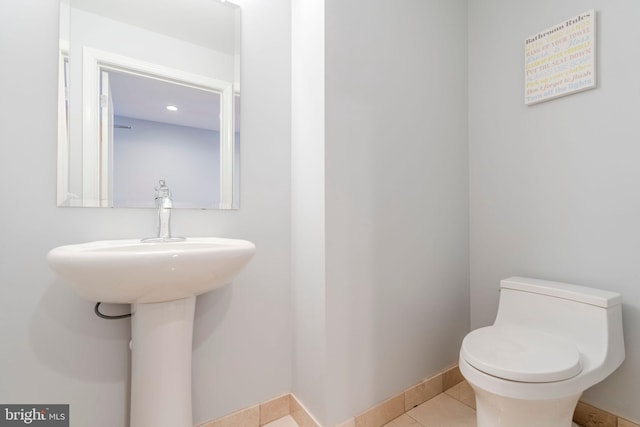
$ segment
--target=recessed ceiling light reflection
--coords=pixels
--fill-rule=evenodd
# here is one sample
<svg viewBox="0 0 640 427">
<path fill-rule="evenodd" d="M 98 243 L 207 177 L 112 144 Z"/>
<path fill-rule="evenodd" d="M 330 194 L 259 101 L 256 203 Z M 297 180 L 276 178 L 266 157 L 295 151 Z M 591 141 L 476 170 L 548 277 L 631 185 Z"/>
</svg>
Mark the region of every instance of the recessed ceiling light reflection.
<svg viewBox="0 0 640 427">
<path fill-rule="evenodd" d="M 173 105 L 169 105 L 165 107 L 167 108 L 166 109 L 170 111 L 177 111 L 178 109 L 179 108 Z"/>
</svg>

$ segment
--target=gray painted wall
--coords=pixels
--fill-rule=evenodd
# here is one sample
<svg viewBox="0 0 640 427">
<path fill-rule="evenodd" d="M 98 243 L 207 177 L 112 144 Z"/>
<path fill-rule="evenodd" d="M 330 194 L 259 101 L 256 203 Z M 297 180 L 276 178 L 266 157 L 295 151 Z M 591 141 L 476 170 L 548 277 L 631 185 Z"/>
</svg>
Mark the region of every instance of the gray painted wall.
<svg viewBox="0 0 640 427">
<path fill-rule="evenodd" d="M 0 188 L 2 196 L 0 262 L 0 403 L 71 403 L 72 426 L 121 427 L 127 425 L 130 322 L 126 321 L 104 321 L 93 315 L 93 303 L 81 300 L 49 271 L 44 258 L 48 250 L 58 245 L 102 239 L 131 238 L 154 234 L 156 218 L 153 209 L 123 209 L 56 208 L 57 62 L 58 2 L 50 0 L 3 1 L 0 5 L 0 54 L 12 62 L 0 69 Z M 185 236 L 206 235 L 244 238 L 256 242 L 258 253 L 234 283 L 197 300 L 194 340 L 194 422 L 209 420 L 291 390 L 290 236 L 290 0 L 238 0 L 243 9 L 243 69 L 241 211 L 176 210 L 173 215 L 173 232 Z"/>
<path fill-rule="evenodd" d="M 347 419 L 456 362 L 460 342 L 469 327 L 468 248 L 468 201 L 466 105 L 466 1 L 424 1 L 398 5 L 382 1 L 332 1 L 298 0 L 294 2 L 292 178 L 292 296 L 294 315 L 293 391 L 323 425 L 330 426 Z"/>
<path fill-rule="evenodd" d="M 640 181 L 640 131 L 637 125 L 640 108 L 640 80 L 636 72 L 640 59 L 633 46 L 640 37 L 640 3 L 631 0 L 553 1 L 474 0 L 469 2 L 469 114 L 471 318 L 473 328 L 492 323 L 496 312 L 499 280 L 514 274 L 564 281 L 622 292 L 627 361 L 611 377 L 585 393 L 583 400 L 640 422 L 640 381 L 640 287 L 638 283 L 638 261 L 640 234 L 640 198 L 637 186 Z M 597 11 L 597 89 L 529 107 L 523 104 L 524 41 L 526 37 L 592 8 Z"/>
<path fill-rule="evenodd" d="M 326 119 L 326 274 L 328 370 L 331 381 L 328 397 L 329 421 L 336 422 L 356 414 L 456 362 L 461 341 L 469 326 L 468 249 L 467 101 L 467 2 L 431 0 L 404 2 L 353 0 L 327 0 L 325 29 Z"/>
</svg>

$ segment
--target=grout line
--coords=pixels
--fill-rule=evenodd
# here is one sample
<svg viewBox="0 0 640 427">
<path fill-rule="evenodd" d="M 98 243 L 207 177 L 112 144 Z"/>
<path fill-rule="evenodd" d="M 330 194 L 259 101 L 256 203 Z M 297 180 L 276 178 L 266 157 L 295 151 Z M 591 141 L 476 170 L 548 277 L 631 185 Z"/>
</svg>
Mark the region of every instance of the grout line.
<svg viewBox="0 0 640 427">
<path fill-rule="evenodd" d="M 416 419 L 407 413 L 404 414 L 406 415 L 410 418 L 415 421 L 415 425 L 416 423 L 418 427 L 424 427 L 424 425 L 422 424 Z"/>
</svg>

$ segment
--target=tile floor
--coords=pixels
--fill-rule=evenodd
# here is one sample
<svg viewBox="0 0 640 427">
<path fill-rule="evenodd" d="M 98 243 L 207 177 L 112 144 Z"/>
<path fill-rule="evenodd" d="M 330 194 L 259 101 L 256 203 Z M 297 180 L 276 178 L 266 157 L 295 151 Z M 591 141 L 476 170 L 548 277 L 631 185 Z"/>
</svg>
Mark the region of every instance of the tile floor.
<svg viewBox="0 0 640 427">
<path fill-rule="evenodd" d="M 416 407 L 387 424 L 386 427 L 476 427 L 476 421 L 475 410 L 457 400 L 445 393 L 441 393 L 435 397 Z"/>
<path fill-rule="evenodd" d="M 298 427 L 298 425 L 291 416 L 287 415 L 287 416 L 281 418 L 264 425 L 263 427 Z"/>
<path fill-rule="evenodd" d="M 472 390 L 466 382 L 462 382 L 431 399 L 419 405 L 387 424 L 383 427 L 476 427 L 475 410 L 472 408 L 476 405 Z M 299 427 L 291 416 L 286 416 L 263 426 L 265 427 Z"/>
</svg>

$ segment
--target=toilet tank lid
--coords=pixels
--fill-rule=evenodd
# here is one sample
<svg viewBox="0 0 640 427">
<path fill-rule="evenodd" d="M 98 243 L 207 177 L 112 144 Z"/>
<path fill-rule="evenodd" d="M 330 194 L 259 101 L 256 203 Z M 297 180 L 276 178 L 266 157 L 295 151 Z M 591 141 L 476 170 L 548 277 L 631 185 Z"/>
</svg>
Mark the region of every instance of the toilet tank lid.
<svg viewBox="0 0 640 427">
<path fill-rule="evenodd" d="M 525 277 L 514 276 L 501 281 L 499 286 L 503 289 L 510 289 L 527 292 L 541 294 L 566 299 L 606 308 L 621 304 L 622 300 L 622 296 L 618 293 L 571 284 L 564 283 Z"/>
</svg>

